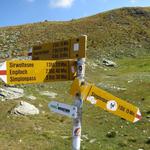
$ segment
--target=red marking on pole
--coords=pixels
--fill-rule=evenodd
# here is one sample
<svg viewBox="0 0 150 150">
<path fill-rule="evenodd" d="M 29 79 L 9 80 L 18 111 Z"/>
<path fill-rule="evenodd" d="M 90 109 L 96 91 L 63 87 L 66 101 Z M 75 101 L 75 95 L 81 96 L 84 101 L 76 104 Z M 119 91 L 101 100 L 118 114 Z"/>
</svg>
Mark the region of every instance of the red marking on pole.
<svg viewBox="0 0 150 150">
<path fill-rule="evenodd" d="M 143 117 L 140 115 L 136 114 L 136 118 L 138 118 L 139 120 Z"/>
<path fill-rule="evenodd" d="M 6 70 L 0 70 L 0 75 L 6 75 Z"/>
</svg>

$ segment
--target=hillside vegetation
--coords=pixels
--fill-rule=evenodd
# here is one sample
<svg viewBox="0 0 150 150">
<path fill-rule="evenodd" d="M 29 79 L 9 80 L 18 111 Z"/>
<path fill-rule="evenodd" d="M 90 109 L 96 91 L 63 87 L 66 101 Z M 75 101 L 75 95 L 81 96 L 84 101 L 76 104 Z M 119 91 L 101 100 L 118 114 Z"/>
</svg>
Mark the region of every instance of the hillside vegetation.
<svg viewBox="0 0 150 150">
<path fill-rule="evenodd" d="M 142 55 L 146 54 L 150 52 L 150 7 L 145 8 L 141 8 L 137 7 L 138 8 L 123 8 L 106 12 L 92 16 L 75 20 L 74 19 L 70 21 L 64 22 L 50 22 L 46 21 L 32 24 L 28 24 L 19 26 L 9 27 L 0 28 L 0 51 L 9 51 L 15 55 L 23 50 L 26 52 L 28 48 L 39 43 L 63 39 L 66 39 L 84 34 L 88 35 L 88 52 L 87 54 L 90 58 L 95 55 L 99 57 L 104 55 L 116 57 L 125 56 L 133 56 Z"/>
<path fill-rule="evenodd" d="M 81 19 L 73 20 L 66 22 L 43 22 L 12 27 L 0 28 L 0 61 L 4 61 L 2 58 L 16 57 L 27 54 L 27 49 L 33 45 L 45 42 L 75 37 L 81 34 L 85 34 L 88 35 L 88 46 L 86 64 L 86 72 L 85 77 L 86 81 L 94 83 L 98 87 L 103 89 L 122 99 L 126 100 L 139 108 L 142 114 L 142 119 L 138 122 L 134 124 L 122 119 L 88 103 L 84 102 L 82 122 L 82 135 L 81 150 L 150 150 L 150 7 L 148 8 L 124 8 L 110 11 Z M 72 142 L 72 119 L 51 112 L 48 107 L 48 103 L 53 100 L 69 104 L 73 104 L 73 97 L 69 95 L 69 92 L 72 81 L 64 82 L 52 82 L 43 84 L 19 85 L 15 86 L 24 90 L 24 96 L 15 100 L 5 100 L 4 102 L 2 88 L 6 86 L 1 80 L 0 85 L 0 90 L 2 93 L 0 96 L 0 150 L 70 150 Z M 12 111 L 20 101 L 25 101 L 37 107 L 40 111 L 40 115 L 30 116 L 16 116 L 11 113 Z M 115 67 L 108 67 L 102 64 L 103 58 L 107 59 L 111 59 L 118 65 Z M 49 93 L 53 93 L 57 96 L 49 96 Z M 43 93 L 48 93 L 48 95 L 43 95 Z"/>
</svg>

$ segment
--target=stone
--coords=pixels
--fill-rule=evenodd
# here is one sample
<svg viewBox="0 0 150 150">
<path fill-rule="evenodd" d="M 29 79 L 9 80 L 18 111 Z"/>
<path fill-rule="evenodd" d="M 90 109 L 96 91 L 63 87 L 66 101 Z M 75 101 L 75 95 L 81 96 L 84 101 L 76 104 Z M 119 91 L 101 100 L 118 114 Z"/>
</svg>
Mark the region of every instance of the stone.
<svg viewBox="0 0 150 150">
<path fill-rule="evenodd" d="M 28 103 L 24 101 L 21 101 L 11 112 L 11 114 L 20 115 L 35 115 L 39 114 L 39 109 L 35 107 L 35 106 Z"/>
<path fill-rule="evenodd" d="M 128 83 L 132 83 L 133 81 L 134 80 L 129 80 Z"/>
<path fill-rule="evenodd" d="M 0 99 L 4 101 L 7 100 L 11 100 L 20 98 L 24 96 L 24 90 L 19 88 L 11 87 L 2 87 L 4 88 L 0 88 Z"/>
<path fill-rule="evenodd" d="M 42 108 L 44 106 L 41 104 L 39 104 L 39 107 Z"/>
<path fill-rule="evenodd" d="M 110 67 L 117 67 L 117 64 L 114 62 L 110 60 L 104 58 L 102 62 L 103 64 L 104 65 Z"/>
<path fill-rule="evenodd" d="M 32 100 L 36 100 L 36 97 L 32 95 L 28 95 L 30 96 L 27 96 L 27 98 Z"/>
<path fill-rule="evenodd" d="M 101 82 L 102 83 L 98 83 L 97 85 L 105 89 L 109 89 L 121 91 L 125 91 L 128 90 L 124 87 L 121 87 L 114 85 L 109 84 Z"/>
<path fill-rule="evenodd" d="M 19 142 L 22 143 L 22 139 L 20 139 Z"/>
<path fill-rule="evenodd" d="M 82 138 L 86 140 L 88 140 L 88 138 L 89 140 L 88 135 L 82 135 Z"/>
<path fill-rule="evenodd" d="M 47 96 L 51 98 L 56 98 L 56 97 L 58 94 L 54 92 L 45 91 L 41 91 L 40 94 L 41 95 Z"/>
<path fill-rule="evenodd" d="M 96 141 L 95 137 L 94 139 L 92 139 L 88 142 L 92 144 L 96 142 Z"/>
</svg>

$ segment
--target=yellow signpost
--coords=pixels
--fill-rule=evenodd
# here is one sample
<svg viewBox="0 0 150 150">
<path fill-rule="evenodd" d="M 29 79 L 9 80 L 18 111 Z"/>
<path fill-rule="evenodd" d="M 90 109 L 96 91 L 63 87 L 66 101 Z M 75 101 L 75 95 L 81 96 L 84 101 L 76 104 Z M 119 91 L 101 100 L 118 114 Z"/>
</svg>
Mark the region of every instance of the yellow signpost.
<svg viewBox="0 0 150 150">
<path fill-rule="evenodd" d="M 76 70 L 76 61 L 70 60 L 72 61 L 68 60 L 54 61 L 55 60 L 47 61 L 41 61 L 23 60 L 18 60 L 14 61 L 7 61 L 3 64 L 7 67 L 4 68 L 3 66 L 3 71 L 5 71 L 5 74 L 3 74 L 3 80 L 5 75 L 5 82 L 8 84 L 22 84 L 39 83 L 57 81 L 63 81 L 72 80 L 75 78 Z"/>
<path fill-rule="evenodd" d="M 91 84 L 82 85 L 78 85 L 79 83 L 76 79 L 72 85 L 72 87 L 70 93 L 72 95 L 74 95 L 77 91 L 76 87 L 78 87 L 80 88 L 80 92 L 83 99 L 84 100 L 89 102 L 94 105 L 99 107 L 114 114 L 115 115 L 120 116 L 120 117 L 132 122 L 136 122 L 141 119 L 141 114 L 138 107 L 135 106 L 117 97 L 116 97 L 109 93 Z"/>
<path fill-rule="evenodd" d="M 85 53 L 87 45 L 87 36 L 81 36 L 77 38 L 61 41 L 48 43 L 40 45 L 35 46 L 30 49 L 29 56 L 32 57 L 32 60 L 23 60 L 7 61 L 1 64 L 0 65 L 0 77 L 5 83 L 10 84 L 28 84 L 49 82 L 58 81 L 63 81 L 74 80 L 74 81 L 71 87 L 70 94 L 75 97 L 75 101 L 73 107 L 65 104 L 60 104 L 55 102 L 49 104 L 54 104 L 52 110 L 61 114 L 68 115 L 73 115 L 74 120 L 73 121 L 73 150 L 80 150 L 81 134 L 81 128 L 82 108 L 83 100 L 90 102 L 90 103 L 118 116 L 132 122 L 136 122 L 141 119 L 141 114 L 139 108 L 101 89 L 91 84 L 85 83 L 84 79 L 85 73 Z M 75 111 L 76 113 L 70 114 Z"/>
<path fill-rule="evenodd" d="M 85 52 L 87 45 L 87 36 L 84 36 L 84 35 L 77 38 L 66 40 L 64 40 L 56 42 L 47 43 L 36 46 L 33 46 L 32 50 L 30 51 L 29 55 L 32 56 L 32 60 L 54 60 L 67 59 L 84 58 L 85 56 Z"/>
</svg>

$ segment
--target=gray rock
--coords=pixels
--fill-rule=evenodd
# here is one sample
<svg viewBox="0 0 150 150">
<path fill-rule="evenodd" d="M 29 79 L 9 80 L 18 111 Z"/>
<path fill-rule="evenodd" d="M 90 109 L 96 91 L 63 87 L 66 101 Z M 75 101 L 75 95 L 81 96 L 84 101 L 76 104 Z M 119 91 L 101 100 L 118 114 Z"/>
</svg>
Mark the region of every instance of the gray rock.
<svg viewBox="0 0 150 150">
<path fill-rule="evenodd" d="M 104 65 L 110 67 L 117 67 L 117 64 L 114 62 L 110 60 L 104 58 L 102 62 L 103 64 Z"/>
<path fill-rule="evenodd" d="M 95 137 L 94 139 L 92 139 L 88 142 L 92 144 L 96 142 L 96 141 Z"/>
<path fill-rule="evenodd" d="M 11 114 L 20 115 L 35 115 L 39 114 L 39 109 L 35 107 L 35 106 L 28 103 L 24 101 L 21 101 L 11 112 Z"/>
<path fill-rule="evenodd" d="M 106 83 L 100 82 L 102 83 L 98 83 L 97 85 L 106 89 L 109 89 L 121 91 L 125 91 L 128 90 L 124 87 L 121 87 L 114 85 Z"/>
<path fill-rule="evenodd" d="M 55 98 L 58 94 L 54 92 L 45 91 L 41 91 L 40 94 L 41 95 L 47 96 L 51 98 Z"/>
<path fill-rule="evenodd" d="M 11 100 L 20 98 L 24 96 L 24 90 L 19 88 L 9 87 L 2 87 L 4 88 L 0 88 L 0 99 L 3 101 L 7 100 Z"/>
<path fill-rule="evenodd" d="M 36 100 L 36 97 L 32 95 L 28 95 L 30 96 L 27 96 L 27 98 L 32 100 Z"/>
<path fill-rule="evenodd" d="M 86 140 L 89 140 L 88 135 L 82 135 L 82 138 Z"/>
</svg>

